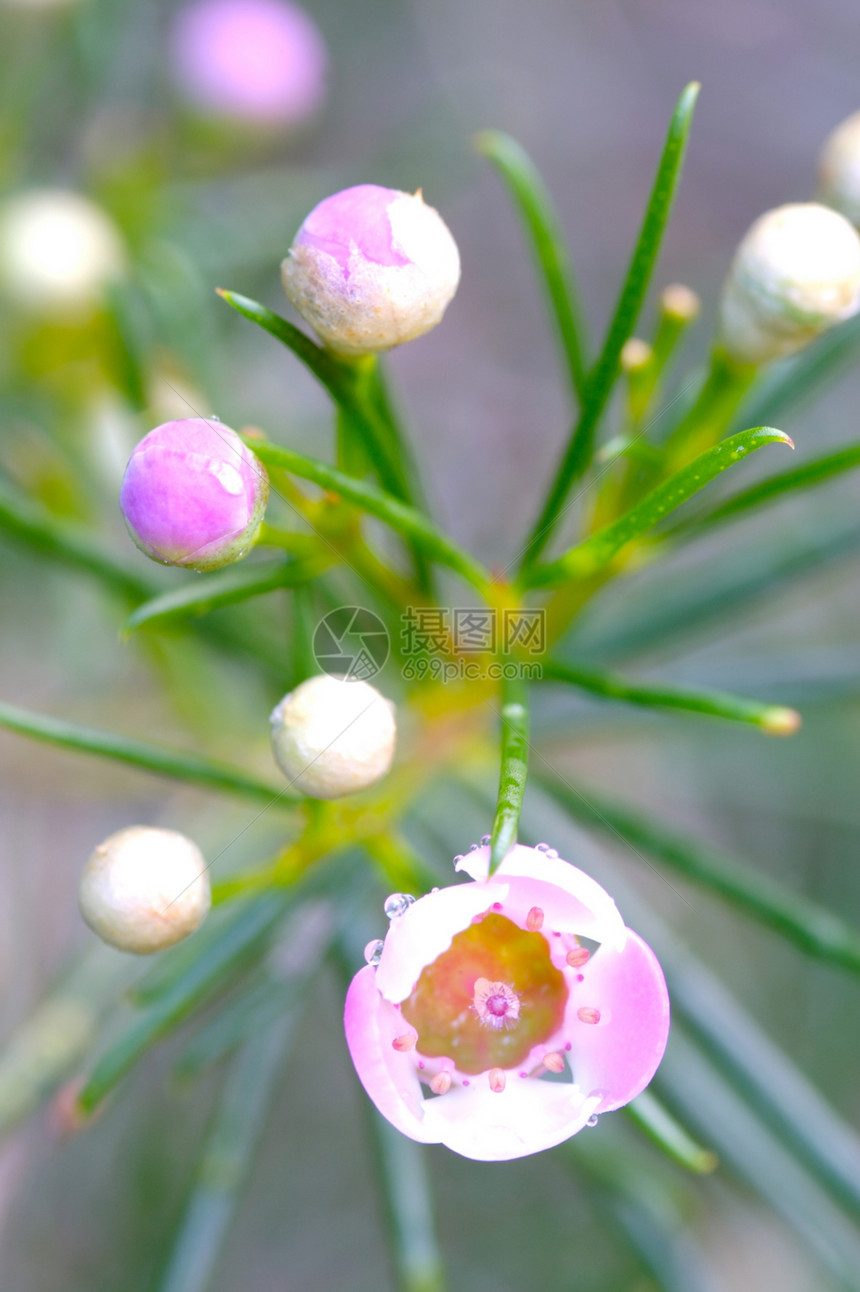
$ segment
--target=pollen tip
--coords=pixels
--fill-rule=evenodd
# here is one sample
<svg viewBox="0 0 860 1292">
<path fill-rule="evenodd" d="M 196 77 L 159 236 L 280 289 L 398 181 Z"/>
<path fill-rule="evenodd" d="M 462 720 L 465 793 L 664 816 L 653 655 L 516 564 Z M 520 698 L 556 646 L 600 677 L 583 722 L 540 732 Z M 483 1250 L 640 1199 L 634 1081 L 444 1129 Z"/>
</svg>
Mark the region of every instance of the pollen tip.
<svg viewBox="0 0 860 1292">
<path fill-rule="evenodd" d="M 490 1070 L 488 1078 L 490 1088 L 493 1092 L 498 1093 L 504 1091 L 506 1084 L 506 1076 L 504 1071 L 497 1067 Z"/>
<path fill-rule="evenodd" d="M 601 1017 L 599 1009 L 591 1007 L 583 1007 L 577 1010 L 577 1015 L 580 1021 L 587 1024 L 597 1024 Z"/>
<path fill-rule="evenodd" d="M 441 1096 L 448 1092 L 452 1083 L 452 1079 L 449 1071 L 443 1071 L 436 1074 L 430 1082 L 430 1088 L 434 1094 Z"/>
<path fill-rule="evenodd" d="M 528 911 L 526 918 L 526 928 L 530 931 L 538 931 L 542 928 L 544 921 L 544 912 L 540 907 L 535 906 Z"/>
<path fill-rule="evenodd" d="M 550 1052 L 544 1056 L 542 1061 L 545 1068 L 553 1073 L 560 1074 L 565 1070 L 565 1061 L 561 1053 L 557 1052 Z"/>
<path fill-rule="evenodd" d="M 577 968 L 582 966 L 587 962 L 590 957 L 590 953 L 588 949 L 584 947 L 577 947 L 567 953 L 566 959 L 568 966 Z"/>
<path fill-rule="evenodd" d="M 414 1048 L 417 1039 L 414 1034 L 404 1034 L 394 1038 L 392 1042 L 393 1048 L 399 1052 L 405 1052 Z"/>
</svg>

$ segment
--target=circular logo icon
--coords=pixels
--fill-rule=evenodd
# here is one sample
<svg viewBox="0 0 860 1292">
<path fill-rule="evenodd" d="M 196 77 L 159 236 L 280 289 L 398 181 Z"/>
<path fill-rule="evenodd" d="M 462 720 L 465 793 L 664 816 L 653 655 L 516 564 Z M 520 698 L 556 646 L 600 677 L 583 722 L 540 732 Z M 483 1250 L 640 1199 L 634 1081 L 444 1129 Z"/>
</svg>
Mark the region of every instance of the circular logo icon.
<svg viewBox="0 0 860 1292">
<path fill-rule="evenodd" d="M 390 636 L 385 624 L 373 611 L 358 606 L 339 607 L 324 616 L 317 625 L 313 637 L 313 653 L 318 666 L 326 673 L 344 676 L 352 680 L 370 680 L 384 667 L 390 652 Z"/>
</svg>

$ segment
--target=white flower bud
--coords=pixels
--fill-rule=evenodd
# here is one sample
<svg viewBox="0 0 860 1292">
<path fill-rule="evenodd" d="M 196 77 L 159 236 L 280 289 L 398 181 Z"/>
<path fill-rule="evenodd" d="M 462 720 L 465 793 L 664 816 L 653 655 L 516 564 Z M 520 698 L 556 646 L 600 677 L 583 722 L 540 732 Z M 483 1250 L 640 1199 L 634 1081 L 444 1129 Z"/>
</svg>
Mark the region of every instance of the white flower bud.
<svg viewBox="0 0 860 1292">
<path fill-rule="evenodd" d="M 276 761 L 292 785 L 302 793 L 318 799 L 333 799 L 368 788 L 388 772 L 393 757 L 396 733 L 394 705 L 366 682 L 325 674 L 308 679 L 283 698 L 271 715 L 273 751 Z"/>
<path fill-rule="evenodd" d="M 816 203 L 785 205 L 763 215 L 752 225 L 738 248 L 723 291 L 721 306 L 721 341 L 731 356 L 741 363 L 760 364 L 798 350 L 821 333 L 857 311 L 860 306 L 860 236 L 843 216 Z"/>
<path fill-rule="evenodd" d="M 860 112 L 856 112 L 840 124 L 826 140 L 820 156 L 819 169 L 819 197 L 822 202 L 840 212 L 855 226 L 860 226 Z"/>
<path fill-rule="evenodd" d="M 120 238 L 113 224 L 105 213 L 81 195 L 70 191 L 45 189 L 21 194 L 8 201 L 0 215 L 0 275 L 8 292 L 23 304 L 33 309 L 52 311 L 79 311 L 92 305 L 107 282 L 119 274 L 124 263 Z"/>
<path fill-rule="evenodd" d="M 327 197 L 306 217 L 280 270 L 286 296 L 328 347 L 341 353 L 358 355 L 385 350 L 422 335 L 439 322 L 459 283 L 460 263 L 456 243 L 438 212 L 424 203 L 421 193 L 410 194 L 373 185 L 360 185 Z"/>
<path fill-rule="evenodd" d="M 79 890 L 80 909 L 88 926 L 107 943 L 124 951 L 146 953 L 162 950 L 189 935 L 201 924 L 211 905 L 211 889 L 205 860 L 196 845 L 180 833 L 165 829 L 131 826 L 112 835 L 93 852 L 84 869 Z"/>
</svg>

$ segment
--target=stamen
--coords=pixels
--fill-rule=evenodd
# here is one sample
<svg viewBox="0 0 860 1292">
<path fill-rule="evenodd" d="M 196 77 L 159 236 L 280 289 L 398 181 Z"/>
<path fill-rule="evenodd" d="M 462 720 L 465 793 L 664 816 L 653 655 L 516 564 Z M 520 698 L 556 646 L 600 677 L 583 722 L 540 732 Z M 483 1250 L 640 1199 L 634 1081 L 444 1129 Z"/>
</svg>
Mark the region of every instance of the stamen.
<svg viewBox="0 0 860 1292">
<path fill-rule="evenodd" d="M 417 1037 L 413 1034 L 404 1034 L 397 1037 L 392 1041 L 392 1045 L 395 1050 L 399 1052 L 405 1052 L 411 1050 L 415 1046 Z"/>
<path fill-rule="evenodd" d="M 577 947 L 567 953 L 566 960 L 567 964 L 571 967 L 578 968 L 584 965 L 590 959 L 590 951 L 584 947 Z"/>
<path fill-rule="evenodd" d="M 500 1068 L 497 1067 L 490 1070 L 488 1077 L 490 1088 L 493 1092 L 498 1093 L 504 1091 L 506 1084 L 506 1079 L 505 1072 Z"/>
<path fill-rule="evenodd" d="M 555 1052 L 550 1052 L 544 1056 L 542 1061 L 545 1068 L 554 1073 L 559 1074 L 565 1070 L 565 1062 L 561 1053 Z"/>
<path fill-rule="evenodd" d="M 577 1015 L 580 1021 L 587 1024 L 595 1024 L 599 1022 L 601 1015 L 598 1009 L 590 1007 L 582 1007 L 577 1011 Z"/>
<path fill-rule="evenodd" d="M 544 920 L 544 912 L 540 907 L 534 906 L 528 912 L 526 919 L 526 928 L 530 931 L 537 931 L 541 930 Z"/>
<path fill-rule="evenodd" d="M 434 1094 L 442 1096 L 447 1093 L 451 1086 L 452 1080 L 450 1073 L 447 1071 L 442 1071 L 435 1075 L 430 1083 L 430 1088 Z"/>
</svg>

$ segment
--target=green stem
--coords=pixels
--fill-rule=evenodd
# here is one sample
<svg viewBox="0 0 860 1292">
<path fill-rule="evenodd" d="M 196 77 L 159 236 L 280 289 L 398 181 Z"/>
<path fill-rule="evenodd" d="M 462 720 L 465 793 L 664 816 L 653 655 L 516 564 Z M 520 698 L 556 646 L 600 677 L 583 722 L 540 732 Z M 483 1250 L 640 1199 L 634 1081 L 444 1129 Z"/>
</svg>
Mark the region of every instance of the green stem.
<svg viewBox="0 0 860 1292">
<path fill-rule="evenodd" d="M 665 474 L 675 471 L 719 441 L 726 432 L 748 390 L 758 373 L 756 366 L 736 362 L 720 347 L 715 347 L 711 355 L 708 370 L 701 388 L 692 406 L 668 438 L 665 445 Z"/>
<path fill-rule="evenodd" d="M 677 186 L 699 87 L 695 81 L 685 88 L 675 109 L 642 226 L 624 284 L 600 355 L 587 380 L 580 413 L 545 503 L 526 546 L 523 559 L 523 567 L 532 566 L 548 543 L 573 485 L 585 472 L 591 463 L 597 428 L 618 373 L 621 350 L 631 334 L 642 306 L 657 257 Z"/>
<path fill-rule="evenodd" d="M 502 693 L 501 726 L 501 766 L 497 805 L 492 830 L 489 875 L 493 874 L 516 841 L 519 820 L 526 788 L 529 745 L 529 714 L 526 688 L 522 680 L 518 678 L 504 681 Z"/>
<path fill-rule="evenodd" d="M 650 1091 L 645 1091 L 625 1107 L 625 1112 L 631 1122 L 635 1125 L 669 1158 L 687 1170 L 700 1174 L 713 1172 L 719 1162 L 716 1155 L 696 1142 L 688 1132 Z"/>
</svg>

